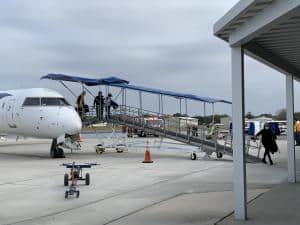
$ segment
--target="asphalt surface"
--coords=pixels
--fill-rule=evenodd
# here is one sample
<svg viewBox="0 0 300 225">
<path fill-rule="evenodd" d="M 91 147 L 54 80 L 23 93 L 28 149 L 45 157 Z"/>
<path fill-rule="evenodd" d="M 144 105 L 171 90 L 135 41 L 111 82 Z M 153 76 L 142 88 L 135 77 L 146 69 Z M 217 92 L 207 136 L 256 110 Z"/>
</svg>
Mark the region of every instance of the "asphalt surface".
<svg viewBox="0 0 300 225">
<path fill-rule="evenodd" d="M 16 142 L 12 139 L 0 142 L 0 168 L 1 172 L 0 181 L 0 224 L 129 224 L 133 225 L 160 224 L 213 224 L 223 219 L 231 213 L 233 209 L 232 178 L 233 166 L 231 157 L 226 156 L 221 160 L 213 156 L 207 160 L 200 159 L 195 161 L 189 159 L 189 153 L 198 149 L 168 140 L 161 140 L 157 138 L 149 138 L 153 164 L 142 164 L 147 139 L 131 139 L 126 142 L 129 146 L 129 150 L 123 153 L 116 153 L 113 148 L 100 155 L 95 153 L 94 145 L 104 142 L 108 145 L 113 139 L 106 138 L 99 136 L 87 135 L 82 145 L 82 151 L 71 153 L 66 149 L 66 159 L 49 159 L 50 141 L 27 139 Z M 262 163 L 248 164 L 247 169 L 248 173 L 249 201 L 254 199 L 286 180 L 285 140 L 280 140 L 279 145 L 282 153 L 275 155 L 275 165 L 271 167 Z M 101 164 L 85 171 L 91 173 L 91 186 L 85 186 L 83 182 L 79 185 L 80 197 L 76 198 L 65 199 L 64 194 L 66 189 L 63 185 L 63 175 L 67 170 L 60 164 L 74 161 L 78 163 L 86 163 L 91 162 Z"/>
</svg>

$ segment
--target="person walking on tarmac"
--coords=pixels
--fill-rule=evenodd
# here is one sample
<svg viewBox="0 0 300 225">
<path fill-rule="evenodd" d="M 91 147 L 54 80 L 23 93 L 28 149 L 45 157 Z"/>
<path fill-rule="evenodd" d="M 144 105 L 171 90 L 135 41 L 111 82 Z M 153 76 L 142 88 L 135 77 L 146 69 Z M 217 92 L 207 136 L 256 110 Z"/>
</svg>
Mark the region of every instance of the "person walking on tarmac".
<svg viewBox="0 0 300 225">
<path fill-rule="evenodd" d="M 300 121 L 298 120 L 296 120 L 294 127 L 294 135 L 297 147 L 298 146 L 300 145 Z"/>
<path fill-rule="evenodd" d="M 274 152 L 277 152 L 278 148 L 275 140 L 276 138 L 276 137 L 271 130 L 268 123 L 264 123 L 264 128 L 255 135 L 255 137 L 262 136 L 261 141 L 265 149 L 264 156 L 262 160 L 262 162 L 266 164 L 266 157 L 267 155 L 270 163 L 270 165 L 273 165 L 273 162 L 271 158 L 270 151 L 273 155 Z"/>
<path fill-rule="evenodd" d="M 76 103 L 77 105 L 77 109 L 80 117 L 83 121 L 84 110 L 85 102 L 85 97 L 86 93 L 84 90 L 78 97 Z"/>
<path fill-rule="evenodd" d="M 97 96 L 96 96 L 94 100 L 94 104 L 93 104 L 96 109 L 97 118 L 99 121 L 103 120 L 104 103 L 104 96 L 103 96 L 101 91 L 99 91 Z"/>
<path fill-rule="evenodd" d="M 113 94 L 109 93 L 105 100 L 105 106 L 106 114 L 106 118 L 110 118 L 110 112 L 112 100 L 112 95 Z"/>
</svg>

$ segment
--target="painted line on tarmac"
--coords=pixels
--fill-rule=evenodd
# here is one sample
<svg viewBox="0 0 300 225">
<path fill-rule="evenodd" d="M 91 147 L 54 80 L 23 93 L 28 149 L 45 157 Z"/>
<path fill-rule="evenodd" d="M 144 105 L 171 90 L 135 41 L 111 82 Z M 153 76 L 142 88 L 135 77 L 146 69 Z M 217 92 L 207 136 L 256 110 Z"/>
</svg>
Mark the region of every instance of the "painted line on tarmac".
<svg viewBox="0 0 300 225">
<path fill-rule="evenodd" d="M 151 208 L 160 204 L 176 198 L 182 196 L 186 195 L 199 194 L 219 193 L 230 192 L 232 192 L 232 188 L 228 188 L 230 189 L 225 189 L 221 191 L 217 190 L 213 191 L 193 192 L 186 192 L 180 193 L 175 195 L 159 201 L 149 205 L 143 207 L 139 209 L 133 211 L 129 213 L 114 219 L 103 224 L 104 225 L 108 225 L 112 223 L 116 222 L 120 220 L 138 213 L 144 210 Z M 232 215 L 232 213 L 230 213 L 230 214 L 218 220 L 214 225 L 217 225 L 217 223 L 228 216 Z M 252 199 L 247 203 L 251 203 L 254 199 Z M 255 199 L 261 195 L 264 193 L 260 193 L 259 196 L 255 197 Z"/>
<path fill-rule="evenodd" d="M 103 225 L 107 225 L 120 220 L 132 215 L 133 215 L 140 212 L 144 210 L 160 204 L 164 202 L 168 201 L 181 196 L 187 194 L 185 193 L 181 193 L 174 195 L 165 199 L 161 200 L 157 202 L 155 202 L 149 205 L 147 205 L 143 207 L 133 211 L 124 215 L 114 219 L 102 224 Z"/>
</svg>

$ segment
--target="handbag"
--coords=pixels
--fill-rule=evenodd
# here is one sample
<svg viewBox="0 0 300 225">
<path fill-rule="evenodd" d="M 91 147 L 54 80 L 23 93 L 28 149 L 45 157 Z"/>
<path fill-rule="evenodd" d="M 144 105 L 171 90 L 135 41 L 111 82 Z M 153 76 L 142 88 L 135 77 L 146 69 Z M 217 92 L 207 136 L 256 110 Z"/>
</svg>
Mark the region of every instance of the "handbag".
<svg viewBox="0 0 300 225">
<path fill-rule="evenodd" d="M 272 145 L 270 151 L 273 155 L 275 152 L 278 152 L 278 146 L 275 140 L 273 138 Z"/>
<path fill-rule="evenodd" d="M 84 108 L 84 112 L 86 113 L 89 112 L 89 106 L 85 104 L 83 108 Z"/>
</svg>

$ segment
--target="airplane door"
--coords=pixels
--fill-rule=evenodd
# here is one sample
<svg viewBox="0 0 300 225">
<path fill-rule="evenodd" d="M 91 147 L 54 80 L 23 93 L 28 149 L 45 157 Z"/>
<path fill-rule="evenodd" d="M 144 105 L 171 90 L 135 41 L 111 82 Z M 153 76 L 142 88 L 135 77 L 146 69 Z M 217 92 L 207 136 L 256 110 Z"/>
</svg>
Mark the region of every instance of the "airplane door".
<svg viewBox="0 0 300 225">
<path fill-rule="evenodd" d="M 0 128 L 4 129 L 4 125 L 6 120 L 6 110 L 5 105 L 6 107 L 6 103 L 4 100 L 1 105 L 1 116 L 0 120 L 1 118 Z"/>
<path fill-rule="evenodd" d="M 17 115 L 15 109 L 15 107 L 16 99 L 9 99 L 6 103 L 6 118 L 8 127 L 13 129 L 17 128 Z"/>
</svg>

